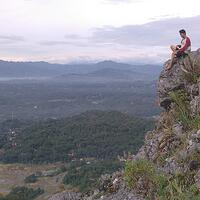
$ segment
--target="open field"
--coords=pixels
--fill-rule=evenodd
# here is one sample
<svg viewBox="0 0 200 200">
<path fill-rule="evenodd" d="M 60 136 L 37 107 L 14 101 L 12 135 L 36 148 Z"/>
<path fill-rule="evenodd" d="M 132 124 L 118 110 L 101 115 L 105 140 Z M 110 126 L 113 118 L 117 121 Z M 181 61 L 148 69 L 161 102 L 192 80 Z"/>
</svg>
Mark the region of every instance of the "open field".
<svg viewBox="0 0 200 200">
<path fill-rule="evenodd" d="M 61 166 L 63 164 L 59 163 L 54 164 L 35 165 L 11 164 L 0 164 L 0 193 L 3 194 L 8 194 L 12 187 L 21 186 L 36 188 L 40 187 L 40 188 L 44 189 L 45 193 L 37 198 L 37 200 L 41 200 L 48 199 L 48 197 L 55 193 L 62 191 L 67 188 L 66 186 L 62 184 L 62 181 L 63 177 L 66 173 L 67 172 L 51 177 L 40 177 L 36 183 L 30 183 L 26 184 L 24 181 L 24 178 L 36 172 L 40 171 L 44 172 Z"/>
</svg>

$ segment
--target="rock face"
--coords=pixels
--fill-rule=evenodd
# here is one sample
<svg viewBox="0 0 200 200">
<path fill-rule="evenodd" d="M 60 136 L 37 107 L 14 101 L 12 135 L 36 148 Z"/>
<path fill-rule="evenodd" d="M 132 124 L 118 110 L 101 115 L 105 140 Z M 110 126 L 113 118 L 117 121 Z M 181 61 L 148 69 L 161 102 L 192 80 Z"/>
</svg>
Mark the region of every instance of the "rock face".
<svg viewBox="0 0 200 200">
<path fill-rule="evenodd" d="M 136 194 L 130 189 L 128 188 L 123 180 L 123 172 L 116 172 L 111 175 L 107 174 L 101 176 L 99 188 L 87 194 L 82 194 L 74 192 L 64 192 L 56 194 L 50 198 L 48 199 L 51 200 L 100 200 L 144 200 L 140 195 Z"/>
<path fill-rule="evenodd" d="M 159 99 L 160 106 L 165 108 L 166 109 L 167 109 L 171 102 L 169 95 L 170 92 L 175 90 L 182 89 L 191 89 L 191 91 L 189 91 L 190 95 L 194 92 L 198 92 L 199 85 L 197 84 L 192 84 L 185 79 L 185 76 L 189 75 L 191 73 L 196 73 L 200 72 L 200 49 L 197 50 L 190 53 L 188 57 L 182 58 L 178 60 L 177 61 L 177 62 L 170 71 L 167 71 L 163 70 L 160 75 L 158 83 L 158 87 L 157 91 Z M 170 64 L 170 59 L 164 63 L 164 67 L 165 67 Z"/>
<path fill-rule="evenodd" d="M 80 193 L 70 192 L 64 192 L 56 194 L 50 198 L 48 199 L 51 200 L 77 200 L 81 198 L 81 194 Z"/>
<path fill-rule="evenodd" d="M 131 160 L 145 159 L 153 162 L 159 170 L 170 176 L 179 173 L 187 173 L 192 174 L 192 179 L 198 188 L 200 189 L 200 80 L 198 72 L 200 72 L 200 49 L 190 53 L 189 57 L 179 58 L 176 63 L 170 71 L 163 70 L 160 75 L 157 86 L 157 93 L 159 105 L 164 109 L 156 123 L 154 130 L 146 133 L 144 144 L 140 149 L 137 154 L 132 156 Z M 117 172 L 111 175 L 105 175 L 101 177 L 101 186 L 89 195 L 85 195 L 66 193 L 58 194 L 48 200 L 90 200 L 95 199 L 100 200 L 142 200 L 146 197 L 139 196 L 135 190 L 134 191 L 128 188 L 125 183 L 123 177 L 123 171 L 121 172 Z M 169 60 L 164 63 L 164 68 L 169 64 Z"/>
<path fill-rule="evenodd" d="M 176 98 L 181 97 L 182 99 L 181 95 L 185 95 L 187 98 L 183 103 L 187 104 L 188 120 L 194 118 L 192 119 L 198 118 L 198 115 L 200 115 L 200 74 L 196 71 L 200 71 L 200 49 L 197 50 L 190 53 L 190 66 L 187 65 L 188 58 L 180 58 L 170 71 L 163 69 L 159 77 L 157 85 L 157 93 L 159 105 L 165 110 L 161 113 L 154 130 L 146 133 L 145 140 L 145 144 L 146 145 L 142 146 L 135 158 L 147 158 L 151 160 L 155 160 L 159 156 L 156 154 L 162 154 L 166 151 L 167 152 L 171 149 L 179 146 L 180 139 L 186 136 L 186 131 L 189 132 L 188 137 L 188 141 L 190 141 L 190 145 L 192 145 L 191 142 L 190 137 L 193 138 L 197 137 L 198 133 L 200 133 L 200 129 L 198 132 L 198 127 L 186 130 L 184 122 L 178 119 L 177 118 L 177 106 L 181 109 L 181 106 L 184 107 L 187 105 L 176 105 L 176 104 L 181 103 L 178 98 L 179 103 L 175 101 L 170 94 L 174 92 L 174 93 L 181 94 Z M 170 59 L 164 63 L 164 68 L 170 63 Z M 186 68 L 191 70 L 185 71 Z M 200 127 L 200 121 L 198 121 L 199 125 Z M 190 68 L 191 64 L 193 69 Z M 189 145 L 187 148 L 190 149 Z"/>
<path fill-rule="evenodd" d="M 163 70 L 160 75 L 159 80 L 157 86 L 158 87 L 157 91 L 159 99 L 160 106 L 166 109 L 170 106 L 171 102 L 171 100 L 169 96 L 169 92 L 183 88 L 184 88 L 184 83 L 183 72 L 178 64 L 175 64 L 171 70 L 172 71 L 167 71 Z M 166 66 L 169 64 L 169 61 L 168 61 L 163 65 Z"/>
</svg>

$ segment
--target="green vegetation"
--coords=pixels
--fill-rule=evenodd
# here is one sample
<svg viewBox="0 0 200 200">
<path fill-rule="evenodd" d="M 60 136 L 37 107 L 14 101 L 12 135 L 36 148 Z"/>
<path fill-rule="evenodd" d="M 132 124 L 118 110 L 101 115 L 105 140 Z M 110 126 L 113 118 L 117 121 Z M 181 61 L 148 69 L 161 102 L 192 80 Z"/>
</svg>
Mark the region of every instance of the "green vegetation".
<svg viewBox="0 0 200 200">
<path fill-rule="evenodd" d="M 178 119 L 184 123 L 188 128 L 190 124 L 190 117 L 188 102 L 188 98 L 186 93 L 182 90 L 176 90 L 178 91 L 173 91 L 169 94 L 171 98 L 175 103 L 177 107 Z"/>
<path fill-rule="evenodd" d="M 153 184 L 155 182 L 154 179 L 155 170 L 152 163 L 146 161 L 141 159 L 142 160 L 137 160 L 133 162 L 134 161 L 128 161 L 126 162 L 125 171 L 125 178 L 129 186 L 134 187 L 132 188 L 136 187 L 137 182 L 142 175 L 148 183 L 149 184 Z"/>
<path fill-rule="evenodd" d="M 151 197 L 153 193 L 153 191 L 152 189 L 157 187 L 157 177 L 155 174 L 155 169 L 153 163 L 149 162 L 150 161 L 139 159 L 141 160 L 131 161 L 127 161 L 125 167 L 125 172 L 124 177 L 125 175 L 125 180 L 127 183 L 129 187 L 134 188 L 140 187 L 138 184 L 139 179 L 140 179 L 143 189 L 143 191 L 142 191 L 145 195 L 147 197 Z"/>
<path fill-rule="evenodd" d="M 94 187 L 99 178 L 103 174 L 109 174 L 121 168 L 123 164 L 117 160 L 118 155 L 123 156 L 125 152 L 136 153 L 143 143 L 145 132 L 153 128 L 154 124 L 154 120 L 133 117 L 127 114 L 115 111 L 98 111 L 89 111 L 72 117 L 55 120 L 50 119 L 46 121 L 23 123 L 13 120 L 14 125 L 11 121 L 7 121 L 1 126 L 4 134 L 1 134 L 4 139 L 1 146 L 2 153 L 0 155 L 0 161 L 6 163 L 51 163 L 59 161 L 65 162 L 69 162 L 71 166 L 62 167 L 45 171 L 45 175 L 41 174 L 43 176 L 55 176 L 61 173 L 65 172 L 63 183 L 67 185 L 78 189 L 83 192 L 87 191 Z M 30 183 L 39 182 L 38 176 L 40 176 L 34 172 L 32 172 L 24 179 L 25 183 Z"/>
<path fill-rule="evenodd" d="M 200 194 L 198 189 L 194 184 L 193 176 L 188 172 L 186 173 L 179 173 L 174 175 L 173 177 L 167 178 L 167 176 L 166 175 L 162 181 L 164 187 L 160 188 L 159 186 L 157 192 L 158 199 L 165 200 L 186 200 L 190 199 L 195 200 L 200 199 Z"/>
<path fill-rule="evenodd" d="M 35 190 L 31 188 L 23 187 L 15 187 L 17 188 L 13 188 L 9 194 L 5 196 L 1 197 L 0 196 L 0 200 L 32 200 L 36 198 L 40 195 L 44 193 L 44 190 L 43 190 L 39 188 L 35 189 Z"/>
<path fill-rule="evenodd" d="M 187 82 L 196 84 L 197 82 L 200 77 L 200 73 L 198 72 L 193 72 L 191 73 L 184 73 L 183 76 L 184 79 L 188 81 Z"/>
<path fill-rule="evenodd" d="M 69 166 L 68 162 L 65 165 L 59 162 L 60 163 L 46 164 L 40 164 L 42 165 L 34 164 L 0 164 L 0 196 L 3 195 L 8 194 L 9 191 L 17 186 L 20 186 L 31 187 L 35 189 L 40 188 L 44 190 L 43 194 L 37 197 L 37 200 L 42 200 L 47 199 L 55 193 L 64 191 L 68 186 L 66 186 L 62 183 L 62 179 L 66 173 L 67 172 L 64 172 L 58 175 L 53 176 L 48 176 L 50 171 L 58 169 L 62 169 L 63 172 L 64 168 L 64 165 L 67 169 Z M 32 184 L 33 183 L 26 183 L 24 182 L 25 178 L 33 174 L 38 178 L 36 182 Z"/>
<path fill-rule="evenodd" d="M 24 179 L 25 184 L 26 183 L 35 183 L 38 179 L 38 177 L 34 174 L 32 174 L 28 176 Z"/>
<path fill-rule="evenodd" d="M 23 129 L 18 130 L 17 134 L 15 137 L 4 135 L 6 138 L 1 146 L 4 153 L 0 157 L 0 161 L 7 163 L 38 163 L 64 161 L 68 161 L 91 157 L 97 159 L 116 159 L 118 155 L 122 155 L 124 150 L 126 152 L 136 153 L 137 151 L 143 143 L 145 131 L 152 129 L 155 123 L 152 120 L 137 118 L 115 111 L 89 111 L 75 116 L 63 119 L 42 121 L 37 123 L 33 123 Z"/>
<path fill-rule="evenodd" d="M 200 155 L 198 150 L 194 150 L 193 152 L 186 157 L 182 158 L 177 156 L 177 161 L 180 163 L 190 163 L 192 161 L 199 161 L 200 163 Z M 177 152 L 179 150 L 178 148 Z"/>
<path fill-rule="evenodd" d="M 128 186 L 137 190 L 141 187 L 142 189 L 141 193 L 149 200 L 153 199 L 166 200 L 186 200 L 190 199 L 195 200 L 200 200 L 200 193 L 198 189 L 194 184 L 193 176 L 192 172 L 180 173 L 170 176 L 157 172 L 154 164 L 149 161 L 145 160 L 138 160 L 134 161 L 127 161 L 125 168 L 125 172 L 124 176 Z M 142 188 L 141 186 L 142 183 Z"/>
<path fill-rule="evenodd" d="M 114 162 L 114 161 L 105 160 L 103 161 L 94 162 L 90 163 L 80 162 L 72 163 L 68 171 L 63 180 L 64 185 L 65 184 L 68 184 L 74 187 L 78 187 L 81 192 L 85 192 L 91 190 L 91 188 L 94 188 L 98 183 L 98 178 L 103 174 L 110 174 L 122 168 L 122 163 L 121 163 L 117 161 Z"/>
<path fill-rule="evenodd" d="M 200 115 L 197 115 L 191 119 L 191 127 L 195 128 L 196 129 L 200 129 Z"/>
<path fill-rule="evenodd" d="M 29 121 L 14 119 L 12 120 L 6 120 L 0 123 L 0 149 L 2 148 L 5 143 L 7 143 L 7 136 L 12 134 L 12 130 L 15 130 L 16 134 L 22 127 L 24 128 L 28 126 L 31 122 Z"/>
<path fill-rule="evenodd" d="M 187 129 L 199 129 L 200 127 L 200 116 L 198 115 L 197 115 L 193 117 L 190 114 L 189 102 L 187 94 L 182 90 L 178 90 L 170 93 L 170 95 L 171 99 L 175 102 L 177 111 L 177 116 L 179 121 L 180 120 Z"/>
</svg>

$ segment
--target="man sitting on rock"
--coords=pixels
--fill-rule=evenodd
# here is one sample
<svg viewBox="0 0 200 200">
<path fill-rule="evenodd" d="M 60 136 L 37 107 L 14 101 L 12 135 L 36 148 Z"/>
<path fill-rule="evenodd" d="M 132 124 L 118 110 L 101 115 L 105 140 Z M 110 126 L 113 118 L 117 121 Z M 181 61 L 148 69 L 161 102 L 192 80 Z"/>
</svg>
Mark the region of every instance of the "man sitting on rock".
<svg viewBox="0 0 200 200">
<path fill-rule="evenodd" d="M 171 45 L 170 47 L 172 51 L 173 51 L 171 56 L 171 60 L 170 64 L 166 67 L 166 70 L 170 70 L 173 66 L 174 63 L 175 65 L 176 58 L 178 58 L 182 56 L 188 55 L 189 52 L 191 52 L 191 43 L 190 38 L 186 35 L 186 31 L 183 29 L 182 28 L 179 32 L 182 39 L 181 41 L 181 45 Z"/>
</svg>

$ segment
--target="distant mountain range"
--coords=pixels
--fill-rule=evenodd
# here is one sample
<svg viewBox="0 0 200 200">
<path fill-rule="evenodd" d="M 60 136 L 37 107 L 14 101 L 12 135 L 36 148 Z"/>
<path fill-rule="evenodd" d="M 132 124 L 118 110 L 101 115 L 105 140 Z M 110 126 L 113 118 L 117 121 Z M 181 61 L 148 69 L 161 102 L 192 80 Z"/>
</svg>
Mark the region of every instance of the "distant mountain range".
<svg viewBox="0 0 200 200">
<path fill-rule="evenodd" d="M 123 79 L 137 77 L 136 79 L 153 79 L 157 77 L 161 70 L 161 66 L 157 65 L 133 65 L 124 63 L 120 63 L 109 60 L 104 61 L 93 64 L 52 64 L 45 62 L 16 62 L 0 61 L 0 78 L 7 77 L 58 77 L 62 78 L 72 76 L 93 77 L 112 78 L 116 78 Z"/>
</svg>

